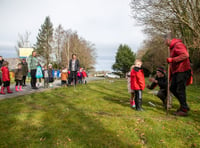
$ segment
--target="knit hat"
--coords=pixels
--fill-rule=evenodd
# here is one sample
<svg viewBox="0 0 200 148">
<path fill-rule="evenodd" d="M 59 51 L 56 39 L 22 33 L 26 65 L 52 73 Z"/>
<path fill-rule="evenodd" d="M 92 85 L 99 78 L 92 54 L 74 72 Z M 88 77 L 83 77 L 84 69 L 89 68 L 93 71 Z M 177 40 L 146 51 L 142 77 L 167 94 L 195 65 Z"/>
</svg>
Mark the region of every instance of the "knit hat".
<svg viewBox="0 0 200 148">
<path fill-rule="evenodd" d="M 164 74 L 166 73 L 166 69 L 165 71 L 164 67 L 158 67 L 157 70 L 158 71 Z"/>
</svg>

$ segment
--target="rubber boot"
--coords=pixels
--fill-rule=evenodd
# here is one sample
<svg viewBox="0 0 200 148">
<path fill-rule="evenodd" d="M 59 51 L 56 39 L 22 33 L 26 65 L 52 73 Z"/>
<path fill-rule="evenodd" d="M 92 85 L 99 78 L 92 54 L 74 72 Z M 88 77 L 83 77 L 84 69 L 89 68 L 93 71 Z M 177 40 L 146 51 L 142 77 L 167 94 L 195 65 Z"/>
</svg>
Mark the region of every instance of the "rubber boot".
<svg viewBox="0 0 200 148">
<path fill-rule="evenodd" d="M 5 95 L 4 88 L 2 85 L 1 90 L 0 94 L 1 92 L 1 94 Z"/>
<path fill-rule="evenodd" d="M 142 98 L 138 99 L 138 111 L 143 111 L 142 106 Z"/>
<path fill-rule="evenodd" d="M 8 86 L 7 89 L 7 93 L 14 93 L 10 90 L 10 86 Z"/>
<path fill-rule="evenodd" d="M 19 86 L 19 91 L 22 91 L 22 86 Z"/>
<path fill-rule="evenodd" d="M 18 91 L 18 86 L 15 86 L 15 91 L 18 92 L 19 90 Z"/>
</svg>

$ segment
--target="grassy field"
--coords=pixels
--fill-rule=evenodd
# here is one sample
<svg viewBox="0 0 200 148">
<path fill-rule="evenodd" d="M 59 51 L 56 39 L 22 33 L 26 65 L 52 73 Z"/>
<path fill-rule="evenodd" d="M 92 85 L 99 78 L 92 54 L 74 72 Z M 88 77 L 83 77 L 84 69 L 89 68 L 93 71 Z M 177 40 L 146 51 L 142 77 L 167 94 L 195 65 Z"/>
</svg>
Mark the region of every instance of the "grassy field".
<svg viewBox="0 0 200 148">
<path fill-rule="evenodd" d="M 127 92 L 126 80 L 116 80 L 112 81 L 106 80 L 90 82 L 88 85 L 78 86 L 75 91 L 74 88 L 59 88 L 40 93 L 33 94 L 0 101 L 0 147 L 3 148 L 52 148 L 56 147 L 61 148 L 86 148 L 90 147 L 99 148 L 124 148 L 138 148 L 142 147 L 163 148 L 177 148 L 200 147 L 200 86 L 191 86 L 187 88 L 187 92 L 188 100 L 191 110 L 188 117 L 177 117 L 172 115 L 174 111 L 178 108 L 178 103 L 176 99 L 173 99 L 173 107 L 167 117 L 160 100 L 147 92 L 150 90 L 145 89 L 143 96 L 143 107 L 145 111 L 141 112 L 137 112 L 129 107 L 129 95 Z M 149 100 L 157 106 L 153 107 L 148 104 Z"/>
</svg>

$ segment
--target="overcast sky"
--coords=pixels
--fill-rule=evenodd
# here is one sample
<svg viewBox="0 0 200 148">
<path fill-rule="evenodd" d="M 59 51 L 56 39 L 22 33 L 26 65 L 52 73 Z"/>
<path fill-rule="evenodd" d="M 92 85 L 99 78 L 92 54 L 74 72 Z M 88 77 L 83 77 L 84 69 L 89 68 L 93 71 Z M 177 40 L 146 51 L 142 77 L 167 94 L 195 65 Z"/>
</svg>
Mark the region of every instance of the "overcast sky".
<svg viewBox="0 0 200 148">
<path fill-rule="evenodd" d="M 44 22 L 46 16 L 50 16 L 52 22 L 55 28 L 60 24 L 66 29 L 71 29 L 78 32 L 79 35 L 89 41 L 95 44 L 97 51 L 97 62 L 96 66 L 95 66 L 97 70 L 111 70 L 111 67 L 114 62 L 117 49 L 120 43 L 125 44 L 130 46 L 135 53 L 145 38 L 144 34 L 141 32 L 142 28 L 136 25 L 136 23 L 132 17 L 131 19 L 131 12 L 129 4 L 131 0 L 0 0 L 0 55 L 3 55 L 5 57 L 15 57 L 16 55 L 14 47 L 18 39 L 18 33 L 23 34 L 27 31 L 31 32 L 30 40 L 33 45 L 36 41 L 36 37 L 41 26 Z"/>
</svg>

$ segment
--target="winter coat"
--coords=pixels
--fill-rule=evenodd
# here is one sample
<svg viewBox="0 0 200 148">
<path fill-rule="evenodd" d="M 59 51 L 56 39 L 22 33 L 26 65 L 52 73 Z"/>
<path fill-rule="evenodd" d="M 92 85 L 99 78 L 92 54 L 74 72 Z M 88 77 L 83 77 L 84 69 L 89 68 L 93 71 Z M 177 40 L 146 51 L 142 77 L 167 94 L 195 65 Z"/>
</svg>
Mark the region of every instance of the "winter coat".
<svg viewBox="0 0 200 148">
<path fill-rule="evenodd" d="M 131 76 L 130 74 L 131 78 L 131 89 L 134 90 L 144 90 L 145 86 L 145 84 L 144 73 L 142 69 L 138 67 L 134 67 L 131 71 Z"/>
<path fill-rule="evenodd" d="M 75 71 L 79 71 L 80 67 L 79 65 L 79 61 L 80 60 L 76 59 L 75 64 Z M 69 63 L 69 71 L 72 71 L 72 58 Z"/>
<path fill-rule="evenodd" d="M 154 83 L 154 81 L 149 88 L 149 89 L 153 89 L 158 85 L 160 88 L 161 89 L 167 90 L 167 85 L 168 83 L 166 75 L 163 76 L 165 77 L 157 77 L 154 79 L 158 81 L 158 83 Z"/>
<path fill-rule="evenodd" d="M 189 54 L 186 47 L 182 42 L 180 39 L 172 39 L 170 46 L 170 56 L 172 59 L 172 63 L 170 64 L 170 68 L 171 74 L 173 74 L 179 72 L 184 72 L 190 70 L 191 70 L 190 62 L 189 58 Z"/>
<path fill-rule="evenodd" d="M 16 69 L 15 72 L 15 80 L 22 80 L 23 78 L 23 70 L 21 69 Z"/>
<path fill-rule="evenodd" d="M 2 79 L 5 83 L 5 81 L 10 81 L 10 78 L 9 71 L 8 67 L 2 66 L 4 67 L 1 67 L 2 75 Z"/>
<path fill-rule="evenodd" d="M 66 81 L 68 78 L 68 72 L 66 70 L 62 70 L 61 75 L 61 80 Z"/>
<path fill-rule="evenodd" d="M 54 80 L 54 70 L 52 69 L 48 69 L 49 82 L 53 82 Z"/>
<path fill-rule="evenodd" d="M 82 74 L 83 78 L 87 77 L 87 74 L 83 69 Z"/>
<path fill-rule="evenodd" d="M 32 56 L 31 54 L 28 58 L 28 69 L 31 70 L 36 70 L 38 65 L 38 59 L 37 58 Z"/>
<path fill-rule="evenodd" d="M 27 76 L 28 74 L 28 66 L 27 62 L 22 63 L 24 62 L 20 63 L 22 64 L 22 68 L 23 76 Z"/>
</svg>

